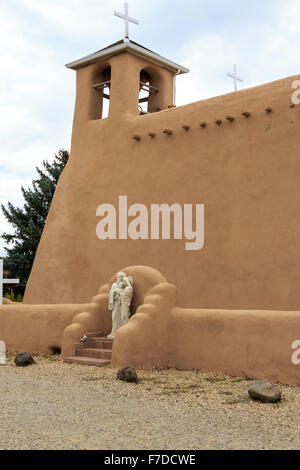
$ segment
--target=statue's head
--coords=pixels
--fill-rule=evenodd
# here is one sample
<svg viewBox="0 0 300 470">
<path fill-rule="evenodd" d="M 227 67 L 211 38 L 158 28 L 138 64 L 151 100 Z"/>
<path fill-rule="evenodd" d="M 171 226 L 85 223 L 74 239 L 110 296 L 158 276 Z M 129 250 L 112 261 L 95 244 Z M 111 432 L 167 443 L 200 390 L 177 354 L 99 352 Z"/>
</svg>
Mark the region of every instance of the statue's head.
<svg viewBox="0 0 300 470">
<path fill-rule="evenodd" d="M 127 275 L 123 272 L 118 272 L 116 278 L 118 283 L 124 282 L 123 281 L 126 276 Z"/>
</svg>

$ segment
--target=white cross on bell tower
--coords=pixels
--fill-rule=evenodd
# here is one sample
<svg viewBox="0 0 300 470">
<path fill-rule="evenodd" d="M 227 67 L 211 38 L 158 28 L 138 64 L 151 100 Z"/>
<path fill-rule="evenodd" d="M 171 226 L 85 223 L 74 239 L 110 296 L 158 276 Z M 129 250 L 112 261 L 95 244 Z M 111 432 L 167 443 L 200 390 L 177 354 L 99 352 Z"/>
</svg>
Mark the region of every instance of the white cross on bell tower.
<svg viewBox="0 0 300 470">
<path fill-rule="evenodd" d="M 114 11 L 114 15 L 124 20 L 125 22 L 125 40 L 128 40 L 129 42 L 129 24 L 130 22 L 135 24 L 138 25 L 139 25 L 139 21 L 136 20 L 130 17 L 129 16 L 129 7 L 127 2 L 125 2 L 125 14 L 124 14 Z"/>
</svg>

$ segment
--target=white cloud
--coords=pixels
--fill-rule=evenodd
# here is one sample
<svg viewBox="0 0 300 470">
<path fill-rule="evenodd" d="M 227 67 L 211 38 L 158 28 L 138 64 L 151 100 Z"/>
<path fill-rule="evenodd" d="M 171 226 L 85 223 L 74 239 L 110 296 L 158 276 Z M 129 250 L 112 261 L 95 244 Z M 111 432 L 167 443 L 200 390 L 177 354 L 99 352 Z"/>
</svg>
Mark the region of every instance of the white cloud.
<svg viewBox="0 0 300 470">
<path fill-rule="evenodd" d="M 282 0 L 282 5 L 280 11 L 279 19 L 280 25 L 282 29 L 288 32 L 296 33 L 300 33 L 300 9 L 298 0 Z"/>
<path fill-rule="evenodd" d="M 113 15 L 114 10 L 124 12 L 124 2 L 119 0 L 102 1 L 98 0 L 54 0 L 48 1 L 42 0 L 17 0 L 17 3 L 25 8 L 30 12 L 33 12 L 38 15 L 40 21 L 47 23 L 55 32 L 68 37 L 97 39 L 104 36 L 114 34 L 114 32 L 118 38 L 123 30 L 122 21 Z M 145 0 L 131 0 L 129 6 L 130 10 L 129 12 L 132 17 L 140 16 L 141 12 L 144 18 L 158 6 L 160 2 L 156 0 L 149 1 Z M 130 27 L 135 28 L 135 26 Z"/>
<path fill-rule="evenodd" d="M 239 90 L 300 73 L 300 57 L 297 53 L 296 40 L 300 41 L 300 29 L 291 28 L 291 19 L 294 14 L 297 19 L 295 24 L 300 24 L 300 16 L 299 1 L 285 0 L 284 4 L 280 3 L 277 16 L 277 22 L 263 27 L 259 24 L 253 26 L 253 37 L 250 44 L 241 37 L 241 41 L 237 41 L 231 35 L 207 34 L 184 45 L 180 50 L 180 62 L 191 69 L 190 74 L 179 77 L 177 89 L 177 101 L 178 105 L 232 92 L 233 88 L 233 81 L 226 76 L 228 71 L 232 71 L 233 63 L 238 64 L 238 74 L 244 78 L 244 83 L 239 83 Z M 290 35 L 291 30 L 299 34 Z"/>
<path fill-rule="evenodd" d="M 108 32 L 115 26 L 106 22 L 106 15 L 111 9 L 109 2 L 101 2 L 98 0 L 90 0 L 86 1 L 78 0 L 51 0 L 51 2 L 38 0 L 18 0 L 18 4 L 24 7 L 30 12 L 37 14 L 40 20 L 47 22 L 53 29 L 53 30 L 67 36 L 71 35 L 84 36 L 95 33 L 97 29 L 100 30 L 102 35 Z"/>
<path fill-rule="evenodd" d="M 21 186 L 28 186 L 30 182 L 29 178 L 22 177 L 18 178 L 11 174 L 8 174 L 2 171 L 0 173 L 0 207 L 2 204 L 6 206 L 8 201 L 12 202 L 15 205 L 22 207 L 23 203 L 22 199 Z M 1 209 L 0 214 L 0 235 L 3 233 L 13 233 L 12 228 L 8 223 L 5 218 Z M 0 237 L 0 256 L 5 255 L 4 248 L 4 242 Z"/>
<path fill-rule="evenodd" d="M 40 153 L 39 162 L 46 157 L 45 152 L 51 148 L 50 158 L 60 145 L 69 145 L 75 84 L 74 79 L 63 66 L 62 53 L 50 44 L 37 43 L 26 36 L 26 21 L 22 21 L 12 12 L 5 11 L 6 16 L 0 15 L 0 41 L 2 45 L 0 52 L 1 69 L 0 74 L 0 139 L 1 143 L 0 152 L 0 166 L 5 166 L 8 170 L 21 173 L 30 171 L 30 165 L 37 162 L 37 148 Z"/>
<path fill-rule="evenodd" d="M 177 88 L 177 105 L 200 100 L 213 96 L 217 94 L 228 93 L 233 90 L 232 80 L 226 78 L 226 71 L 231 71 L 232 64 L 235 63 L 238 55 L 238 47 L 233 44 L 225 43 L 221 35 L 207 35 L 202 38 L 195 40 L 183 47 L 180 52 L 180 61 L 184 64 L 190 67 L 190 73 L 179 78 Z"/>
</svg>

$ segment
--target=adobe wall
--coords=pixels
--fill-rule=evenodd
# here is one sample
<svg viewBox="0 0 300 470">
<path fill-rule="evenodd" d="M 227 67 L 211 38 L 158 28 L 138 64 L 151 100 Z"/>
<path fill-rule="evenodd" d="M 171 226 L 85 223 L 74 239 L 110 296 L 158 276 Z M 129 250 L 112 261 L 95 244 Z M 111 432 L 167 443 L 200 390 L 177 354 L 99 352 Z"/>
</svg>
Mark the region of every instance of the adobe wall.
<svg viewBox="0 0 300 470">
<path fill-rule="evenodd" d="M 300 312 L 188 309 L 178 307 L 177 288 L 168 282 L 161 273 L 148 267 L 138 266 L 122 269 L 133 277 L 134 293 L 132 312 L 136 312 L 131 318 L 128 324 L 116 333 L 113 348 L 113 366 L 118 367 L 132 365 L 138 368 L 171 367 L 221 372 L 234 376 L 246 375 L 258 379 L 263 378 L 299 386 L 300 374 L 300 365 L 292 364 L 292 344 L 299 339 L 300 325 Z M 0 337 L 5 340 L 9 351 L 50 352 L 52 346 L 60 346 L 64 357 L 72 356 L 74 343 L 80 340 L 83 334 L 98 332 L 109 332 L 111 328 L 111 314 L 108 310 L 108 293 L 115 278 L 115 274 L 108 282 L 102 286 L 88 305 L 12 305 L 0 306 Z"/>
<path fill-rule="evenodd" d="M 2 341 L 5 341 L 7 350 L 11 352 L 23 352 L 27 351 L 33 353 L 51 353 L 53 347 L 58 348 L 62 348 L 62 336 L 66 327 L 70 325 L 74 316 L 83 311 L 93 309 L 93 305 L 29 305 L 14 303 L 0 306 L 0 337 Z"/>
<path fill-rule="evenodd" d="M 96 289 L 96 293 L 87 304 L 74 304 L 30 305 L 22 303 L 10 303 L 0 306 L 0 340 L 5 341 L 7 350 L 12 352 L 19 351 L 27 351 L 33 353 L 50 353 L 53 347 L 62 348 L 63 357 L 72 356 L 74 343 L 80 340 L 84 334 L 99 332 L 103 334 L 110 334 L 112 326 L 112 316 L 108 308 L 108 294 L 112 284 L 116 280 L 114 275 L 108 282 Z M 147 292 L 156 285 L 167 280 L 157 271 L 146 267 L 137 266 L 123 269 L 136 280 L 131 309 L 134 313 L 144 302 L 144 297 Z"/>
<path fill-rule="evenodd" d="M 200 309 L 232 309 L 290 311 L 300 310 L 300 210 L 299 106 L 291 108 L 291 84 L 298 76 L 240 92 L 145 116 L 116 115 L 104 120 L 91 121 L 77 120 L 73 130 L 71 157 L 58 185 L 25 295 L 25 304 L 58 303 L 85 303 L 90 299 L 111 272 L 118 272 L 123 265 L 146 265 L 162 271 L 170 283 L 178 286 L 178 305 Z M 156 203 L 205 204 L 205 248 L 198 252 L 186 252 L 183 241 L 121 240 L 100 241 L 96 236 L 97 217 L 96 210 L 100 204 L 111 203 L 117 207 L 119 195 L 128 195 L 128 204 L 141 203 L 149 206 Z M 89 92 L 89 84 L 81 89 L 81 96 Z M 244 111 L 250 111 L 252 116 L 247 119 L 240 114 Z M 228 113 L 236 118 L 233 123 L 224 118 Z M 169 136 L 162 133 L 165 128 L 173 130 L 173 135 Z M 216 118 L 224 119 L 221 126 L 215 124 Z M 135 134 L 142 136 L 139 142 L 132 139 Z M 202 121 L 209 123 L 206 128 L 199 127 Z M 266 107 L 273 107 L 273 113 L 266 113 Z M 182 125 L 190 125 L 190 131 L 184 131 Z M 149 132 L 157 133 L 155 138 L 148 137 Z"/>
<path fill-rule="evenodd" d="M 239 377 L 247 376 L 257 379 L 267 379 L 271 381 L 299 385 L 300 375 L 300 365 L 293 364 L 292 356 L 295 351 L 292 346 L 295 341 L 299 340 L 300 330 L 300 312 L 264 311 L 245 311 L 184 309 L 177 306 L 177 292 L 176 287 L 167 283 L 161 283 L 148 292 L 145 298 L 145 303 L 130 320 L 128 324 L 117 332 L 113 348 L 113 364 L 119 368 L 130 364 L 138 368 L 161 368 L 174 367 L 185 370 L 213 371 Z"/>
</svg>

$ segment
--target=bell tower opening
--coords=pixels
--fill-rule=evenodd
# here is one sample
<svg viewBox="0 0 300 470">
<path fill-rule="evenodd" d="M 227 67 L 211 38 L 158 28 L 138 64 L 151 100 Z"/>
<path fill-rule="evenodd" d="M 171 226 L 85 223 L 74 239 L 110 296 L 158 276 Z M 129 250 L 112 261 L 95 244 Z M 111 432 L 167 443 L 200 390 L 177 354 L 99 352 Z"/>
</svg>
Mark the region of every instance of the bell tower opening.
<svg viewBox="0 0 300 470">
<path fill-rule="evenodd" d="M 151 75 L 146 70 L 142 70 L 140 74 L 140 82 L 139 105 L 139 109 L 141 114 L 158 111 L 161 109 L 159 107 L 153 108 L 153 96 L 159 93 L 159 88 L 158 88 L 152 84 L 153 80 Z"/>
<path fill-rule="evenodd" d="M 104 119 L 108 117 L 109 113 L 110 96 L 111 82 L 111 67 L 107 67 L 100 75 L 98 75 L 93 86 L 94 90 L 96 91 L 99 103 L 98 110 L 98 115 L 97 119 Z"/>
</svg>

